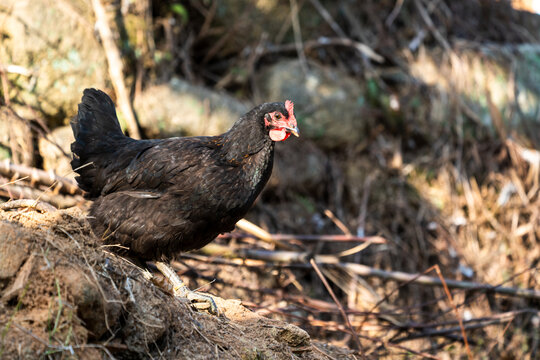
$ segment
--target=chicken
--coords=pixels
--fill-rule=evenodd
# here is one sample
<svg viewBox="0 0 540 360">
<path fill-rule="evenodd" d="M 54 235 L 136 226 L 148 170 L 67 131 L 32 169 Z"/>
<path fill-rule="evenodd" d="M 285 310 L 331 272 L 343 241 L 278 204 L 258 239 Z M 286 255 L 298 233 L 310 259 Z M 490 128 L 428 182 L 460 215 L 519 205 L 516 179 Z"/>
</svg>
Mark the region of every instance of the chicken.
<svg viewBox="0 0 540 360">
<path fill-rule="evenodd" d="M 286 140 L 291 134 L 299 136 L 292 102 L 265 103 L 254 108 L 237 120 L 230 130 L 219 136 L 181 137 L 152 140 L 135 140 L 124 135 L 118 122 L 113 102 L 103 91 L 86 88 L 78 108 L 78 115 L 70 122 L 76 140 L 70 145 L 73 153 L 72 168 L 80 175 L 75 179 L 88 198 L 94 200 L 89 212 L 89 221 L 96 235 L 102 238 L 106 244 L 118 244 L 123 254 L 143 264 L 147 261 L 156 261 L 156 266 L 173 284 L 176 295 L 210 303 L 214 307 L 213 301 L 189 291 L 165 261 L 179 252 L 202 248 L 221 233 L 231 231 L 235 225 L 248 211 L 271 175 L 275 142 Z"/>
</svg>

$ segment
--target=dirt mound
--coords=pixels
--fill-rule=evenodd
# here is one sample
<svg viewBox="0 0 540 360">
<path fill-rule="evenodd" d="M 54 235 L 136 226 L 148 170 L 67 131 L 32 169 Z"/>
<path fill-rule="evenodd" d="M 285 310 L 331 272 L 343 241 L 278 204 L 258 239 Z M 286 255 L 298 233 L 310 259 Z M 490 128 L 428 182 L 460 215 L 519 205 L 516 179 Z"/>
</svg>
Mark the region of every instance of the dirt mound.
<svg viewBox="0 0 540 360">
<path fill-rule="evenodd" d="M 216 297 L 216 302 L 222 314 L 217 316 L 196 312 L 188 305 L 173 298 L 144 278 L 138 268 L 124 259 L 113 254 L 94 237 L 81 210 L 74 208 L 44 213 L 32 210 L 0 211 L 0 338 L 0 358 L 19 358 L 33 359 L 45 355 L 56 357 L 72 356 L 83 359 L 110 358 L 144 358 L 148 357 L 202 359 L 214 358 L 229 359 L 325 359 L 327 354 L 334 358 L 353 358 L 352 352 L 322 344 L 314 344 L 305 331 L 293 325 L 262 317 L 244 308 L 239 300 L 226 300 Z"/>
</svg>

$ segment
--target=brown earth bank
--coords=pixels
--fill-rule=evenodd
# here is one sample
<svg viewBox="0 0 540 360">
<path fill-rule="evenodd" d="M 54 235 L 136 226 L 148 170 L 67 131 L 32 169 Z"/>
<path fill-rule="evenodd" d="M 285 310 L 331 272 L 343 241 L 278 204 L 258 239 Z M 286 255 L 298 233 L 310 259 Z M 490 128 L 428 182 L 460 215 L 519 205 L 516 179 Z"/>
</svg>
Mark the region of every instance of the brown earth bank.
<svg viewBox="0 0 540 360">
<path fill-rule="evenodd" d="M 308 333 L 297 326 L 263 317 L 245 308 L 239 300 L 214 297 L 220 311 L 219 316 L 193 310 L 189 305 L 172 297 L 142 276 L 141 270 L 125 259 L 115 255 L 93 235 L 81 209 L 72 208 L 41 213 L 35 210 L 0 211 L 0 359 L 70 358 L 91 359 L 107 358 L 128 359 L 147 358 L 190 359 L 356 359 L 355 353 L 350 350 L 312 341 Z"/>
</svg>

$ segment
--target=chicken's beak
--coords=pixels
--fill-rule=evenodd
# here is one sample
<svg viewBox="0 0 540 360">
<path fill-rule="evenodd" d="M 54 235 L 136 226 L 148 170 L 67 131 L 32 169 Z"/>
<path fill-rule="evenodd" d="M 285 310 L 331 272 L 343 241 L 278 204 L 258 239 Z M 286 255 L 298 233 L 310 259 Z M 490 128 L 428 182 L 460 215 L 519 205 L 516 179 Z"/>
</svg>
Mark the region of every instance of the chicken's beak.
<svg viewBox="0 0 540 360">
<path fill-rule="evenodd" d="M 287 127 L 285 127 L 285 130 L 297 137 L 299 137 L 299 130 L 297 126 L 293 127 L 295 128 Z"/>
</svg>

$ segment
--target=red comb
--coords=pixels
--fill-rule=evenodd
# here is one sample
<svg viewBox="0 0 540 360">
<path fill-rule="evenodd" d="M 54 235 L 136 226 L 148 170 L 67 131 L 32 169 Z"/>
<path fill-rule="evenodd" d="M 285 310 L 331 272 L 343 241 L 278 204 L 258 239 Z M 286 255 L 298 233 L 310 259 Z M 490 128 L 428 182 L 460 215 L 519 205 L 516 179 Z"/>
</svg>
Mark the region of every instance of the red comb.
<svg viewBox="0 0 540 360">
<path fill-rule="evenodd" d="M 294 116 L 294 110 L 293 112 L 294 104 L 292 101 L 288 100 L 285 101 L 285 106 L 289 114 L 289 116 Z"/>
</svg>

